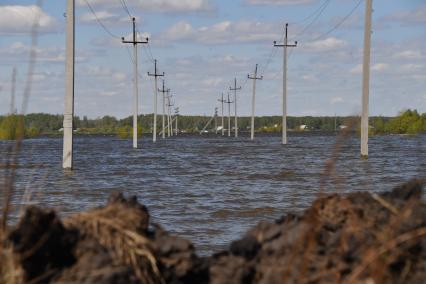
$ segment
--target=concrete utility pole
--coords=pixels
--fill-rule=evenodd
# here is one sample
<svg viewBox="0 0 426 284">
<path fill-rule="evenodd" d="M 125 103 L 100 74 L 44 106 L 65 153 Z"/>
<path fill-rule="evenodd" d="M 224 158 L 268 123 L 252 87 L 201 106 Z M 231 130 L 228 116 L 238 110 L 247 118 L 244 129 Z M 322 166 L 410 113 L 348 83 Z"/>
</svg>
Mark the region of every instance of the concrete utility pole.
<svg viewBox="0 0 426 284">
<path fill-rule="evenodd" d="M 288 23 L 286 23 L 285 28 L 285 35 L 284 44 L 277 44 L 275 40 L 274 42 L 274 46 L 277 47 L 283 47 L 284 51 L 283 68 L 283 104 L 282 109 L 283 107 L 282 129 L 282 143 L 283 145 L 287 144 L 287 48 L 290 47 L 296 47 L 297 45 L 297 40 L 294 45 L 289 45 L 288 42 Z"/>
<path fill-rule="evenodd" d="M 73 168 L 73 127 L 74 105 L 74 79 L 75 71 L 74 73 L 75 63 L 75 0 L 67 0 L 66 21 L 67 21 L 66 30 L 66 80 L 65 103 L 63 126 L 63 168 L 70 170 Z"/>
<path fill-rule="evenodd" d="M 372 0 L 366 0 L 365 20 L 364 43 L 363 73 L 363 85 L 362 106 L 361 129 L 361 157 L 368 158 L 369 119 L 369 95 L 370 73 L 370 67 L 371 45 L 372 17 Z"/>
<path fill-rule="evenodd" d="M 162 86 L 162 90 L 158 89 L 158 91 L 162 93 L 162 106 L 163 104 L 162 111 L 162 138 L 165 139 L 165 94 L 170 90 L 165 89 L 165 82 L 163 79 Z"/>
<path fill-rule="evenodd" d="M 218 132 L 217 127 L 217 121 L 218 113 L 218 109 L 216 106 L 215 111 L 215 134 L 217 135 Z"/>
<path fill-rule="evenodd" d="M 179 107 L 175 108 L 175 133 L 177 137 L 178 135 L 178 120 L 179 112 L 179 108 L 177 108 Z"/>
<path fill-rule="evenodd" d="M 172 129 L 172 124 L 171 111 L 171 107 L 175 105 L 173 104 L 171 104 L 171 99 L 172 95 L 170 95 L 170 89 L 168 89 L 167 92 L 167 104 L 168 110 L 167 108 L 168 116 L 168 126 L 167 124 L 168 137 L 169 137 L 173 136 Z"/>
<path fill-rule="evenodd" d="M 148 42 L 148 38 L 146 38 L 146 41 L 137 41 L 137 37 L 136 28 L 135 18 L 133 16 L 132 20 L 133 24 L 133 40 L 131 41 L 126 41 L 124 37 L 122 37 L 122 43 L 131 44 L 133 44 L 134 50 L 134 104 L 133 127 L 133 148 L 138 148 L 138 126 L 137 128 L 138 123 L 137 118 L 138 120 L 138 95 L 139 97 L 138 90 L 138 58 L 137 45 L 140 44 L 147 44 Z"/>
<path fill-rule="evenodd" d="M 16 81 L 17 71 L 15 67 L 14 66 L 12 73 L 11 91 L 11 96 L 10 109 L 10 113 L 11 115 L 16 114 L 15 103 L 16 85 Z"/>
<path fill-rule="evenodd" d="M 164 77 L 164 71 L 162 74 L 158 74 L 157 71 L 157 60 L 154 60 L 154 73 L 152 74 L 149 72 L 148 71 L 148 76 L 152 76 L 155 78 L 155 82 L 154 105 L 154 109 L 153 128 L 153 142 L 155 143 L 157 139 L 157 105 L 158 91 L 158 87 L 157 78 L 160 77 Z"/>
<path fill-rule="evenodd" d="M 264 76 L 258 77 L 257 78 L 258 64 L 256 64 L 254 75 L 255 76 L 252 76 L 248 75 L 248 79 L 254 80 L 253 81 L 253 87 L 252 104 L 252 108 L 251 127 L 251 140 L 254 140 L 254 130 L 255 112 L 255 103 L 256 85 L 256 81 L 258 80 L 262 80 Z"/>
<path fill-rule="evenodd" d="M 230 105 L 234 102 L 230 100 L 230 95 L 228 92 L 228 100 L 224 102 L 228 104 L 228 137 L 232 136 L 231 135 L 231 125 L 230 118 L 231 114 L 230 109 L 231 108 Z"/>
<path fill-rule="evenodd" d="M 225 99 L 224 101 L 224 96 L 222 92 L 222 96 L 220 100 L 217 101 L 221 102 L 221 112 L 222 116 L 221 121 L 222 130 L 221 133 L 222 131 L 222 136 L 224 136 L 224 104 L 226 101 Z"/>
<path fill-rule="evenodd" d="M 237 91 L 242 89 L 241 86 L 237 88 L 237 81 L 235 77 L 234 82 L 234 88 L 230 87 L 230 91 L 234 91 L 234 97 L 235 115 L 235 136 L 237 139 L 238 135 L 238 124 L 237 107 Z"/>
</svg>

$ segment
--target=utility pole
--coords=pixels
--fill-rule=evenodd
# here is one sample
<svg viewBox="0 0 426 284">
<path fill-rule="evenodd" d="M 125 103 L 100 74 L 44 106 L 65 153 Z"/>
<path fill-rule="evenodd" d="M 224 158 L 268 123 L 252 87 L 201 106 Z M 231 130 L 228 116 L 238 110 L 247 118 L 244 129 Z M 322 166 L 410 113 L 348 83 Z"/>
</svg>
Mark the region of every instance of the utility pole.
<svg viewBox="0 0 426 284">
<path fill-rule="evenodd" d="M 179 107 L 175 108 L 175 133 L 177 137 L 178 135 L 178 120 L 179 112 L 179 108 L 177 108 Z"/>
<path fill-rule="evenodd" d="M 283 47 L 284 51 L 283 68 L 283 103 L 282 107 L 283 111 L 282 126 L 282 143 L 283 145 L 287 144 L 287 48 L 290 47 L 296 47 L 297 45 L 297 40 L 294 45 L 288 44 L 288 23 L 286 23 L 285 28 L 285 35 L 284 44 L 277 44 L 275 40 L 274 42 L 274 46 L 277 47 Z"/>
<path fill-rule="evenodd" d="M 222 92 L 222 96 L 220 100 L 217 101 L 221 102 L 221 112 L 222 116 L 221 120 L 222 132 L 222 136 L 224 136 L 224 104 L 226 101 L 225 99 L 224 101 L 224 96 Z"/>
<path fill-rule="evenodd" d="M 215 132 L 216 136 L 218 132 L 217 129 L 217 121 L 218 113 L 218 109 L 216 106 L 215 111 Z"/>
<path fill-rule="evenodd" d="M 170 89 L 168 89 L 167 92 L 167 102 L 168 110 L 167 108 L 168 116 L 168 126 L 167 124 L 168 137 L 174 136 L 173 135 L 172 131 L 172 127 L 171 122 L 172 124 L 171 115 L 171 107 L 175 105 L 173 104 L 171 104 L 171 99 L 172 95 L 170 95 Z"/>
<path fill-rule="evenodd" d="M 256 81 L 259 80 L 263 80 L 263 76 L 257 78 L 258 64 L 256 64 L 254 75 L 254 76 L 250 77 L 252 76 L 248 75 L 248 79 L 254 80 L 253 81 L 253 87 L 252 104 L 252 108 L 251 127 L 251 140 L 254 140 L 254 130 L 255 112 L 255 103 L 256 85 Z"/>
<path fill-rule="evenodd" d="M 157 71 L 157 61 L 155 58 L 154 63 L 154 73 L 152 74 L 149 72 L 148 71 L 148 76 L 153 76 L 155 79 L 155 84 L 154 103 L 154 109 L 153 128 L 153 142 L 155 143 L 157 139 L 157 109 L 158 87 L 157 78 L 159 77 L 163 77 L 165 76 L 164 71 L 162 74 L 158 74 Z"/>
<path fill-rule="evenodd" d="M 16 67 L 14 67 L 12 73 L 11 97 L 10 108 L 10 113 L 11 115 L 16 114 L 15 103 L 16 85 L 16 80 L 17 72 Z"/>
<path fill-rule="evenodd" d="M 134 104 L 133 127 L 133 148 L 138 148 L 138 126 L 137 128 L 138 123 L 137 118 L 138 120 L 138 58 L 137 45 L 140 44 L 147 44 L 148 42 L 148 38 L 146 38 L 146 41 L 137 41 L 137 37 L 136 28 L 135 18 L 133 16 L 132 20 L 133 26 L 133 40 L 131 41 L 126 41 L 124 37 L 122 37 L 122 43 L 131 44 L 133 44 L 134 54 Z"/>
<path fill-rule="evenodd" d="M 162 106 L 163 104 L 162 111 L 162 138 L 165 139 L 165 94 L 170 90 L 166 90 L 165 87 L 165 82 L 163 79 L 162 86 L 162 90 L 158 89 L 158 91 L 162 93 Z"/>
<path fill-rule="evenodd" d="M 371 45 L 372 17 L 372 0 L 366 0 L 365 20 L 364 43 L 363 71 L 363 85 L 362 106 L 361 129 L 361 157 L 368 158 L 369 119 L 369 95 L 370 73 L 370 67 Z"/>
<path fill-rule="evenodd" d="M 230 100 L 230 95 L 228 92 L 228 100 L 224 102 L 228 104 L 228 137 L 232 136 L 231 135 L 231 129 L 230 114 L 231 114 L 230 109 L 231 108 L 230 105 L 234 102 Z"/>
<path fill-rule="evenodd" d="M 238 136 L 238 124 L 237 107 L 237 91 L 242 89 L 241 86 L 237 88 L 237 81 L 235 77 L 234 82 L 234 88 L 230 87 L 230 91 L 234 91 L 234 97 L 235 115 L 235 138 L 239 137 Z"/>
<path fill-rule="evenodd" d="M 66 20 L 67 22 L 66 29 L 66 78 L 65 104 L 63 126 L 63 169 L 71 170 L 73 167 L 73 127 L 74 105 L 74 79 L 75 71 L 74 73 L 75 63 L 75 0 L 67 0 Z"/>
</svg>

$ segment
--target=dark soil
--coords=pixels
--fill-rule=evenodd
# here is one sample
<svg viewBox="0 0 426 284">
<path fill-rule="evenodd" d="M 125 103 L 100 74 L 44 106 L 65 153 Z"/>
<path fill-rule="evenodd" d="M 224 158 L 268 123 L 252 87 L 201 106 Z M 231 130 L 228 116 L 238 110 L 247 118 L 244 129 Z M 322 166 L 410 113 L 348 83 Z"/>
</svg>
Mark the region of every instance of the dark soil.
<svg viewBox="0 0 426 284">
<path fill-rule="evenodd" d="M 249 231 L 241 239 L 230 244 L 229 249 L 204 258 L 198 257 L 191 242 L 170 234 L 157 226 L 150 224 L 148 210 L 133 197 L 128 199 L 119 194 L 111 196 L 106 206 L 73 216 L 61 221 L 55 212 L 34 207 L 29 207 L 17 226 L 9 235 L 17 261 L 23 269 L 25 281 L 29 283 L 277 283 L 424 283 L 426 276 L 426 205 L 422 198 L 423 181 L 413 181 L 390 192 L 377 195 L 366 193 L 355 193 L 343 196 L 335 194 L 320 197 L 301 216 L 287 215 L 272 223 L 262 222 Z"/>
</svg>

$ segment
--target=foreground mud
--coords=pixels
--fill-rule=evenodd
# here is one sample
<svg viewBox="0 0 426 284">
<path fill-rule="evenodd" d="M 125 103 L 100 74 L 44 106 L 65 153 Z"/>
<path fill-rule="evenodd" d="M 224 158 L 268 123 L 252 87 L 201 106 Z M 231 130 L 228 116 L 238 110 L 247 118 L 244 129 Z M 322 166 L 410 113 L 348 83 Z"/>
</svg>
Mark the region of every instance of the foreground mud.
<svg viewBox="0 0 426 284">
<path fill-rule="evenodd" d="M 228 250 L 203 258 L 197 256 L 193 246 L 189 241 L 170 234 L 150 223 L 148 210 L 134 198 L 125 199 L 121 194 L 112 194 L 106 206 L 60 220 L 55 212 L 33 207 L 28 209 L 18 225 L 9 235 L 8 239 L 13 249 L 13 255 L 26 283 L 235 283 L 423 283 L 426 278 L 426 206 L 422 198 L 422 182 L 414 181 L 390 192 L 377 195 L 366 193 L 354 193 L 346 196 L 328 195 L 318 199 L 301 216 L 287 215 L 273 223 L 261 223 L 246 233 L 241 239 L 230 244 Z"/>
</svg>

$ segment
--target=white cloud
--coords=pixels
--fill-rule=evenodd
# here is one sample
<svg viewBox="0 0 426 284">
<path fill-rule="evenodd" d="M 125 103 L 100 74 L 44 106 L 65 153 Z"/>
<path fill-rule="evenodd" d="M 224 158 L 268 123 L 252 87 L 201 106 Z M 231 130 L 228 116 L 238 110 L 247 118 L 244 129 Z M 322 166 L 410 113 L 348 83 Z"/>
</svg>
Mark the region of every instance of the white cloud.
<svg viewBox="0 0 426 284">
<path fill-rule="evenodd" d="M 119 19 L 119 18 L 117 15 L 107 11 L 97 11 L 96 14 L 97 18 L 101 21 L 103 22 L 106 21 L 113 21 Z M 89 22 L 96 21 L 96 18 L 94 14 L 92 13 L 86 13 L 80 16 L 80 20 L 84 22 Z"/>
<path fill-rule="evenodd" d="M 371 65 L 370 69 L 372 70 L 370 71 L 380 72 L 384 71 L 389 70 L 390 66 L 389 64 L 385 63 L 377 63 L 372 65 Z M 352 74 L 361 74 L 363 69 L 362 64 L 358 64 L 358 65 L 351 69 L 350 72 Z"/>
<path fill-rule="evenodd" d="M 418 50 L 404 50 L 393 55 L 393 57 L 400 59 L 414 59 L 412 60 L 422 59 L 426 58 L 426 56 L 422 51 Z"/>
<path fill-rule="evenodd" d="M 342 97 L 338 96 L 336 97 L 332 97 L 330 101 L 332 103 L 330 104 L 335 104 L 344 102 L 344 99 Z"/>
<path fill-rule="evenodd" d="M 347 42 L 343 40 L 335 38 L 336 37 L 330 37 L 323 40 L 313 41 L 315 42 L 309 42 L 304 45 L 301 45 L 301 47 L 310 51 L 329 51 L 343 48 L 347 46 Z"/>
<path fill-rule="evenodd" d="M 114 91 L 104 91 L 99 93 L 100 96 L 111 97 L 118 95 L 118 92 Z"/>
<path fill-rule="evenodd" d="M 389 64 L 385 63 L 377 63 L 372 66 L 371 65 L 371 70 L 374 71 L 379 71 L 377 72 L 388 70 L 389 68 Z"/>
<path fill-rule="evenodd" d="M 164 12 L 188 12 L 207 11 L 212 9 L 212 5 L 210 4 L 209 0 L 127 0 L 126 2 L 129 8 L 135 8 L 140 9 L 145 11 Z M 115 8 L 120 5 L 120 1 L 114 0 L 88 0 L 91 5 L 100 7 L 105 8 Z M 84 0 L 77 0 L 77 4 L 81 6 L 87 5 Z"/>
<path fill-rule="evenodd" d="M 390 21 L 394 21 L 396 20 L 401 22 L 405 24 L 419 24 L 426 23 L 426 5 L 424 5 L 418 8 L 418 9 L 407 12 L 400 12 L 386 17 L 386 20 Z"/>
<path fill-rule="evenodd" d="M 105 78 L 109 80 L 113 79 L 114 81 L 119 82 L 124 82 L 128 77 L 126 73 L 116 71 L 110 68 L 98 66 L 88 66 L 81 70 L 81 76 L 92 77 Z"/>
<path fill-rule="evenodd" d="M 245 3 L 251 5 L 299 5 L 310 4 L 316 2 L 316 0 L 245 0 Z"/>
<path fill-rule="evenodd" d="M 422 68 L 423 70 L 423 65 L 419 64 L 406 64 L 402 65 L 400 70 L 405 73 L 414 73 L 420 71 Z"/>
<path fill-rule="evenodd" d="M 318 83 L 320 81 L 317 76 L 313 75 L 304 75 L 301 77 L 304 81 L 308 82 L 313 83 Z"/>
<path fill-rule="evenodd" d="M 55 30 L 56 23 L 55 19 L 50 16 L 39 7 L 35 5 L 28 6 L 12 5 L 10 6 L 0 6 L 0 33 L 30 33 L 34 23 L 34 21 L 38 19 L 39 27 L 39 32 L 50 32 Z"/>
<path fill-rule="evenodd" d="M 208 26 L 204 26 L 197 28 L 193 27 L 189 22 L 182 21 L 177 23 L 164 32 L 161 37 L 165 40 L 177 41 L 180 40 L 189 40 L 203 44 L 222 44 L 233 43 L 256 42 L 272 41 L 280 36 L 276 31 L 277 25 L 273 24 L 247 21 L 232 22 L 230 21 L 224 21 Z"/>
</svg>

